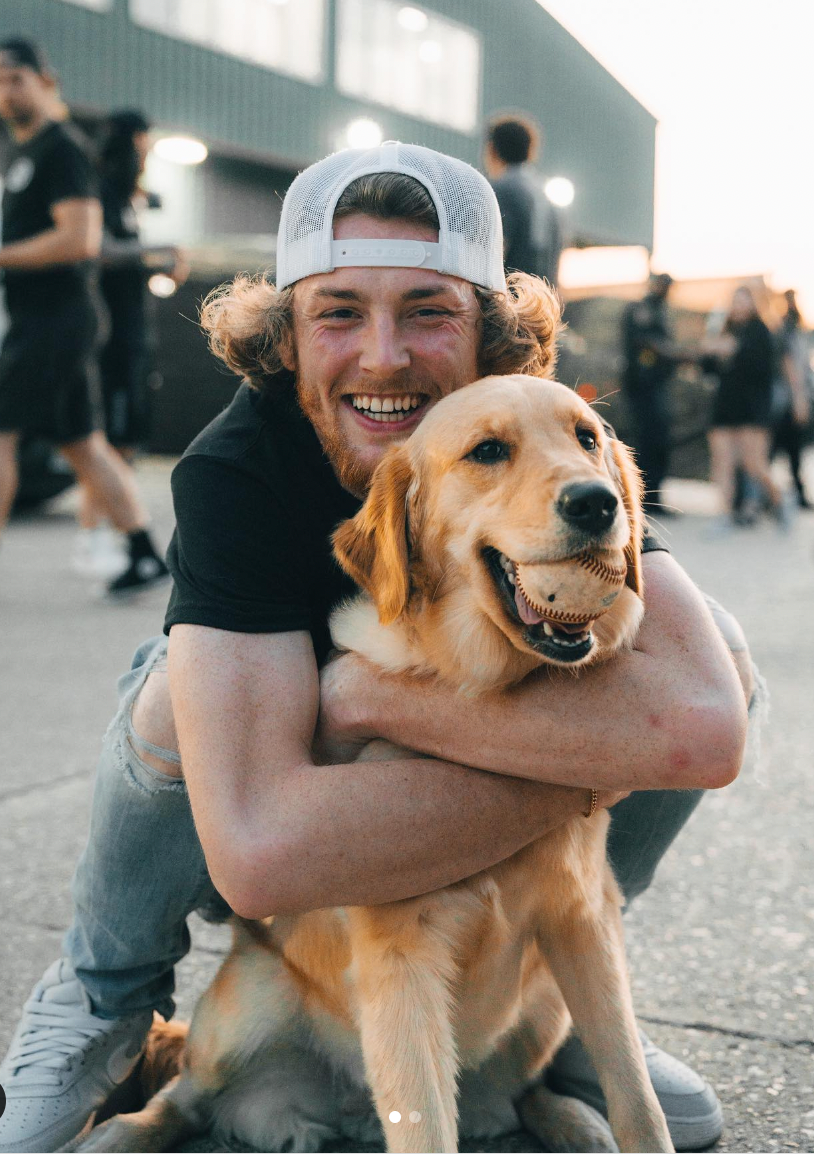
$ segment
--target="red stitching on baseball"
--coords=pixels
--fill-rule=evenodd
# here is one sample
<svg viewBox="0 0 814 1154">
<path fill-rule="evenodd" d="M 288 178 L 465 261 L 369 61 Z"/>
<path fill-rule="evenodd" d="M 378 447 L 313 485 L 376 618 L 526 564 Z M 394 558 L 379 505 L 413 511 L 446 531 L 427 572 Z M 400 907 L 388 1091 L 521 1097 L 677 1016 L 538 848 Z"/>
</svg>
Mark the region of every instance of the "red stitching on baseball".
<svg viewBox="0 0 814 1154">
<path fill-rule="evenodd" d="M 610 583 L 619 584 L 624 582 L 626 575 L 626 566 L 613 566 L 603 561 L 594 555 L 582 553 L 576 556 L 575 560 L 593 574 L 599 576 Z"/>
</svg>

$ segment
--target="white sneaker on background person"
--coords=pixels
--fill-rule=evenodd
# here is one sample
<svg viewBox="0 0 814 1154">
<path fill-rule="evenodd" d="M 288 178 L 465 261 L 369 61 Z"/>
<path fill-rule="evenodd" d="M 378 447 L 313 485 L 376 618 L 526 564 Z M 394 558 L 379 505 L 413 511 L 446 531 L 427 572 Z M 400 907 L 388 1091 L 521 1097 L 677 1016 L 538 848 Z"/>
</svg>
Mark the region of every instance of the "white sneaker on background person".
<svg viewBox="0 0 814 1154">
<path fill-rule="evenodd" d="M 0 1151 L 4 1154 L 55 1151 L 82 1133 L 114 1088 L 130 1074 L 140 1056 L 153 1018 L 151 1010 L 119 1020 L 107 1020 L 94 1016 L 88 996 L 65 957 L 53 962 L 31 993 L 5 1059 L 0 1064 L 0 1082 L 6 1094 L 6 1108 L 0 1119 Z"/>
<path fill-rule="evenodd" d="M 75 538 L 70 567 L 78 574 L 85 577 L 109 580 L 119 575 L 127 568 L 128 560 L 122 537 L 105 523 L 92 529 L 79 529 Z"/>
</svg>

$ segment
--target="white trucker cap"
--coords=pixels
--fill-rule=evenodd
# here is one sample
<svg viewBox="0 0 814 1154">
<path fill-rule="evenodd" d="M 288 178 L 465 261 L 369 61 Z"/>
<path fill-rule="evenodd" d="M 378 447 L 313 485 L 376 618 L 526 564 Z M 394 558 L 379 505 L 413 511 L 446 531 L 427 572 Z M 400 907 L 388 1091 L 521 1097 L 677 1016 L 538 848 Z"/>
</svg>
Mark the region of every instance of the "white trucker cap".
<svg viewBox="0 0 814 1154">
<path fill-rule="evenodd" d="M 424 267 L 459 277 L 487 289 L 506 292 L 501 215 L 495 195 L 486 178 L 465 162 L 425 147 L 389 141 L 375 148 L 342 150 L 306 168 L 292 183 L 284 199 L 277 243 L 277 289 L 281 289 L 305 277 L 343 267 Z M 378 173 L 402 173 L 422 183 L 435 205 L 440 225 L 438 243 L 392 239 L 335 241 L 333 237 L 333 218 L 338 199 L 351 182 L 361 176 Z"/>
</svg>

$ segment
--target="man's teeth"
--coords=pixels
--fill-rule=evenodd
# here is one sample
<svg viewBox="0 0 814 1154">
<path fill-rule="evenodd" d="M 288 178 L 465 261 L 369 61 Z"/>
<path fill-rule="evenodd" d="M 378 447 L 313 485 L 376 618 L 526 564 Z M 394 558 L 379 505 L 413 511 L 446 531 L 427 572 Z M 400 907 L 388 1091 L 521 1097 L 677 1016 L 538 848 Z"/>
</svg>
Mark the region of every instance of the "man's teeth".
<svg viewBox="0 0 814 1154">
<path fill-rule="evenodd" d="M 387 423 L 398 422 L 404 420 L 411 410 L 416 409 L 422 402 L 421 396 L 415 395 L 386 396 L 384 397 L 356 394 L 351 396 L 351 402 L 354 408 L 364 411 L 368 418 Z"/>
</svg>

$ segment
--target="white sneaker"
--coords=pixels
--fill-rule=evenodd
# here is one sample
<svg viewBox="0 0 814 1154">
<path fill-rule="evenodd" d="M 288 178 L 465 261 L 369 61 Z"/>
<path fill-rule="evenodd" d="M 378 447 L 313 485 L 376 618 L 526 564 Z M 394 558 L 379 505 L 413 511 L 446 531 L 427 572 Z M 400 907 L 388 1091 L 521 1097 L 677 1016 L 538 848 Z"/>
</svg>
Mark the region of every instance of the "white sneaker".
<svg viewBox="0 0 814 1154">
<path fill-rule="evenodd" d="M 129 1075 L 139 1058 L 152 1021 L 151 1011 L 116 1020 L 105 1020 L 92 1015 L 89 998 L 66 958 L 53 962 L 32 992 L 7 1054 L 0 1067 L 0 1081 L 7 1098 L 6 1110 L 0 1118 L 0 1152 L 32 1152 L 55 1151 L 82 1133 L 113 1089 Z"/>
<path fill-rule="evenodd" d="M 120 574 L 128 566 L 128 557 L 121 536 L 105 524 L 93 529 L 79 529 L 74 542 L 71 560 L 71 568 L 83 577 L 110 579 Z"/>
</svg>

